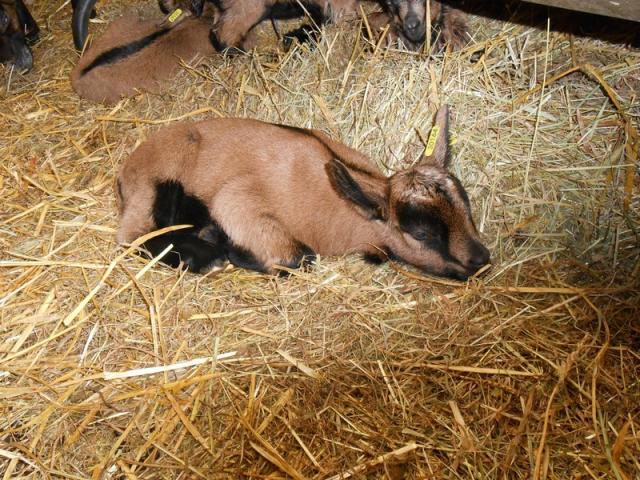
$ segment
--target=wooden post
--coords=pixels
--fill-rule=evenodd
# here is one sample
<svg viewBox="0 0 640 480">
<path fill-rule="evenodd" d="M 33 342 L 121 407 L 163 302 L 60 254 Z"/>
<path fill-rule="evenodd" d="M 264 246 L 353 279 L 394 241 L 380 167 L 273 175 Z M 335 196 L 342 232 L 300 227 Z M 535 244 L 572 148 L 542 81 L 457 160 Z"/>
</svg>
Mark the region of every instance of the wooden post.
<svg viewBox="0 0 640 480">
<path fill-rule="evenodd" d="M 613 17 L 640 22 L 640 0 L 544 0 L 524 0 L 530 3 L 533 3 L 555 7 Z"/>
</svg>

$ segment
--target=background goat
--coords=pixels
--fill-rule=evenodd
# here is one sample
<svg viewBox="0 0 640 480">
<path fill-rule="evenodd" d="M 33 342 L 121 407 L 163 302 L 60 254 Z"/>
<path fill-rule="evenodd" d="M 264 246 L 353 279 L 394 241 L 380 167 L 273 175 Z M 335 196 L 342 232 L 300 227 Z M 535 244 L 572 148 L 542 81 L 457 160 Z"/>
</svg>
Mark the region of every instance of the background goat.
<svg viewBox="0 0 640 480">
<path fill-rule="evenodd" d="M 311 261 L 316 254 L 331 256 L 358 252 L 378 263 L 390 258 L 404 262 L 431 273 L 464 280 L 489 262 L 489 252 L 482 244 L 472 218 L 468 197 L 460 182 L 449 172 L 448 111 L 444 106 L 437 115 L 435 132 L 439 132 L 431 155 L 413 167 L 385 178 L 366 156 L 331 139 L 321 132 L 245 119 L 217 119 L 195 123 L 181 123 L 159 131 L 134 151 L 122 166 L 117 183 L 117 195 L 121 218 L 116 240 L 127 243 L 155 229 L 180 224 L 191 224 L 190 229 L 164 234 L 146 243 L 146 248 L 155 256 L 172 243 L 174 248 L 162 261 L 175 267 L 182 263 L 191 271 L 202 272 L 227 260 L 238 266 L 270 273 L 278 271 L 277 265 L 295 268 Z"/>
<path fill-rule="evenodd" d="M 209 23 L 202 19 L 188 18 L 174 26 L 170 25 L 160 25 L 156 20 L 144 20 L 134 17 L 121 17 L 114 21 L 100 38 L 96 39 L 83 55 L 72 72 L 71 79 L 73 87 L 80 96 L 97 102 L 112 103 L 117 102 L 120 98 L 134 95 L 138 90 L 157 91 L 162 83 L 178 71 L 181 59 L 189 61 L 198 55 L 205 56 L 214 52 L 208 40 Z"/>
<path fill-rule="evenodd" d="M 22 0 L 0 0 L 0 63 L 13 63 L 18 70 L 23 71 L 29 71 L 33 65 L 33 56 L 29 45 L 37 41 L 40 29 L 26 6 Z"/>
<path fill-rule="evenodd" d="M 218 51 L 239 49 L 246 50 L 250 49 L 253 41 L 252 34 L 253 29 L 264 20 L 280 20 L 298 18 L 308 15 L 312 21 L 312 25 L 305 25 L 285 34 L 285 42 L 295 38 L 302 42 L 306 41 L 318 32 L 318 28 L 328 21 L 334 21 L 344 16 L 355 15 L 357 11 L 358 0 L 239 0 L 159 0 L 162 11 L 169 11 L 174 8 L 188 8 L 196 15 L 208 8 L 216 8 L 220 15 L 219 21 L 214 24 L 211 33 L 211 42 Z"/>
<path fill-rule="evenodd" d="M 387 39 L 391 42 L 400 39 L 406 48 L 413 50 L 419 50 L 425 42 L 427 13 L 426 8 L 426 0 L 384 0 L 385 13 L 375 13 L 368 16 L 368 22 L 372 31 L 376 33 L 389 25 L 390 29 Z M 432 40 L 440 45 L 450 45 L 454 48 L 459 48 L 465 45 L 467 41 L 467 30 L 465 14 L 459 10 L 453 8 L 439 1 L 429 1 L 432 32 Z"/>
</svg>

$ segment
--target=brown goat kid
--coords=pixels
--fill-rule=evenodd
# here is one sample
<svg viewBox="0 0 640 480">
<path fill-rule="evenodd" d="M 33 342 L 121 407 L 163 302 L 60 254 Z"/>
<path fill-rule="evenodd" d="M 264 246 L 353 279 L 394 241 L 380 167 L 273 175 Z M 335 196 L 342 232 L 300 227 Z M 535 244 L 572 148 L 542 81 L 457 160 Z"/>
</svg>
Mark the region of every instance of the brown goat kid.
<svg viewBox="0 0 640 480">
<path fill-rule="evenodd" d="M 228 260 L 237 266 L 270 273 L 279 272 L 278 266 L 297 268 L 314 260 L 316 254 L 331 256 L 360 253 L 377 264 L 388 259 L 401 261 L 433 274 L 464 280 L 489 262 L 489 252 L 482 244 L 472 218 L 468 198 L 462 185 L 448 170 L 449 156 L 447 107 L 438 112 L 436 124 L 441 131 L 432 154 L 413 167 L 386 177 L 362 154 L 329 138 L 322 132 L 266 123 L 248 119 L 220 119 L 175 125 L 157 132 L 135 150 L 122 167 L 117 182 L 117 196 L 121 219 L 116 239 L 121 243 L 129 243 L 152 230 L 187 223 L 191 228 L 163 234 L 144 243 L 153 256 L 172 248 L 162 261 L 175 267 L 182 264 L 192 271 L 203 272 Z"/>
<path fill-rule="evenodd" d="M 112 104 L 124 97 L 134 96 L 139 89 L 159 93 L 163 84 L 179 70 L 181 60 L 190 61 L 197 56 L 204 57 L 215 53 L 208 39 L 209 23 L 202 19 L 187 18 L 174 24 L 165 23 L 161 25 L 155 20 L 143 20 L 135 16 L 119 18 L 111 24 L 102 36 L 93 42 L 81 58 L 71 74 L 72 86 L 80 96 L 93 101 Z"/>
<path fill-rule="evenodd" d="M 387 40 L 392 43 L 400 39 L 404 46 L 411 50 L 419 50 L 425 42 L 427 26 L 426 22 L 427 12 L 427 0 L 384 0 L 385 13 L 372 13 L 367 19 L 370 27 L 375 35 L 388 26 L 390 27 Z M 429 15 L 432 27 L 431 34 L 432 41 L 441 46 L 450 45 L 455 49 L 464 46 L 467 42 L 467 33 L 466 18 L 463 12 L 447 5 L 437 0 L 429 0 Z"/>
</svg>

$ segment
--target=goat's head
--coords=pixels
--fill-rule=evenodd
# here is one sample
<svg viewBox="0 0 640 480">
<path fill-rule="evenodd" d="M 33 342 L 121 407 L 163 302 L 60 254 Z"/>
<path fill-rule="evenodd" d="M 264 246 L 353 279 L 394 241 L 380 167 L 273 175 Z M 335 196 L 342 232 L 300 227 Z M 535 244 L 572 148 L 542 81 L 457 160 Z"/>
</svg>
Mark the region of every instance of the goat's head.
<svg viewBox="0 0 640 480">
<path fill-rule="evenodd" d="M 333 187 L 341 196 L 351 202 L 358 211 L 381 226 L 383 240 L 390 256 L 417 267 L 426 272 L 447 277 L 464 280 L 489 263 L 490 253 L 481 241 L 472 216 L 468 197 L 460 181 L 448 171 L 450 159 L 448 125 L 448 109 L 445 105 L 438 111 L 434 128 L 439 131 L 432 153 L 412 168 L 396 173 L 384 182 L 335 159 L 327 165 L 327 171 Z"/>
<path fill-rule="evenodd" d="M 0 4 L 0 63 L 12 63 L 18 71 L 29 71 L 33 65 L 33 56 L 30 48 L 28 45 L 29 38 L 37 39 L 37 27 L 34 22 L 35 28 L 32 33 L 28 29 L 29 26 L 25 24 L 24 28 L 20 27 L 18 18 L 13 18 Z M 15 11 L 10 13 L 15 15 Z"/>
<path fill-rule="evenodd" d="M 411 42 L 416 44 L 424 42 L 426 30 L 426 0 L 385 0 L 386 6 L 389 13 L 393 18 L 403 36 Z"/>
</svg>

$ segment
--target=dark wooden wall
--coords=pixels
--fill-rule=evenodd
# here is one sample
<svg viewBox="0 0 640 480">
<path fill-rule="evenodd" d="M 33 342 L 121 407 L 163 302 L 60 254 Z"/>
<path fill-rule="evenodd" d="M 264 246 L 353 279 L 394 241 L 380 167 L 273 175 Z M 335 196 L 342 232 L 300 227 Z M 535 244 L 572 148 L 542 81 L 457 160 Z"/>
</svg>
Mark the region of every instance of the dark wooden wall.
<svg viewBox="0 0 640 480">
<path fill-rule="evenodd" d="M 528 2 L 573 10 L 602 15 L 640 22 L 640 0 L 524 0 Z"/>
</svg>

